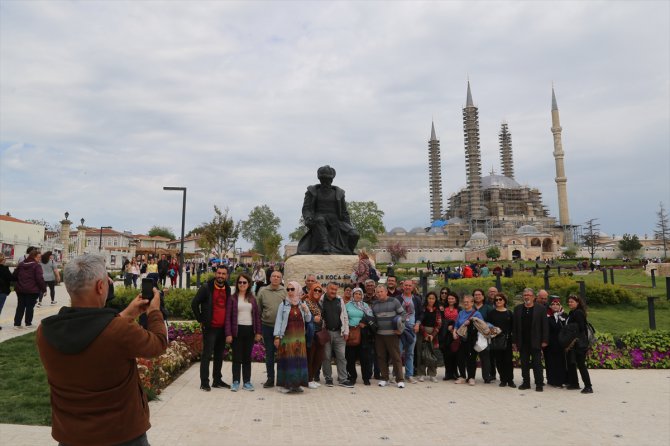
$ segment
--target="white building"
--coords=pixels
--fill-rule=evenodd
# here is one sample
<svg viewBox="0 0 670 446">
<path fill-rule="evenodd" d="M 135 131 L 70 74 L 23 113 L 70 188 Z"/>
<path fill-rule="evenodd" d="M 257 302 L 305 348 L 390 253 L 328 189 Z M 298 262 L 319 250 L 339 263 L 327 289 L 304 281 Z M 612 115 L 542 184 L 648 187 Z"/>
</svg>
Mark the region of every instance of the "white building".
<svg viewBox="0 0 670 446">
<path fill-rule="evenodd" d="M 24 255 L 29 246 L 36 246 L 42 249 L 44 242 L 45 229 L 42 225 L 30 223 L 13 217 L 8 215 L 0 215 L 0 248 L 7 259 L 8 264 L 17 262 L 20 257 Z"/>
</svg>

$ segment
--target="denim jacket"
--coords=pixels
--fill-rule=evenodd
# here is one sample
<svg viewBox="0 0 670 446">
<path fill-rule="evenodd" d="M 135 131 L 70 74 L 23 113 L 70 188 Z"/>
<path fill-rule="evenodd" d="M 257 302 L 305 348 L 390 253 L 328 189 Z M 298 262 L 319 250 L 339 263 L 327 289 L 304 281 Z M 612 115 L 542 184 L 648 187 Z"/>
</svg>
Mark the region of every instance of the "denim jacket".
<svg viewBox="0 0 670 446">
<path fill-rule="evenodd" d="M 288 321 L 289 313 L 291 309 L 291 303 L 285 298 L 280 305 L 278 310 L 276 319 L 274 327 L 274 331 L 273 336 L 278 337 L 283 337 L 287 327 Z M 303 317 L 304 322 L 307 323 L 311 321 L 312 317 L 311 313 L 308 308 L 305 310 L 303 310 L 302 305 L 305 303 L 301 301 L 299 304 L 299 307 Z"/>
</svg>

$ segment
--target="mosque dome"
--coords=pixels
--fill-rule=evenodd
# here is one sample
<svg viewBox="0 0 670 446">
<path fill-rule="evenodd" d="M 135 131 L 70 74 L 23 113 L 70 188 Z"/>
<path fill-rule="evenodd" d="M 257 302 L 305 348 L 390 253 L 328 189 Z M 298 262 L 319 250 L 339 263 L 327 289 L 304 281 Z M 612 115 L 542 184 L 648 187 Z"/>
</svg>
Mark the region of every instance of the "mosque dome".
<svg viewBox="0 0 670 446">
<path fill-rule="evenodd" d="M 425 234 L 426 232 L 425 228 L 420 227 L 416 227 L 408 231 L 412 234 Z"/>
<path fill-rule="evenodd" d="M 488 236 L 482 232 L 476 232 L 471 235 L 470 240 L 488 240 Z"/>
<path fill-rule="evenodd" d="M 481 185 L 482 189 L 498 188 L 503 189 L 518 189 L 522 187 L 515 180 L 505 176 L 496 174 L 491 174 L 486 176 L 481 179 Z"/>
<path fill-rule="evenodd" d="M 453 224 L 460 224 L 464 223 L 464 220 L 462 218 L 458 217 L 454 217 L 450 219 L 449 219 L 447 223 L 448 225 Z"/>
<path fill-rule="evenodd" d="M 396 227 L 392 229 L 391 228 L 390 234 L 403 234 L 407 232 L 404 228 L 400 227 Z"/>
<path fill-rule="evenodd" d="M 429 231 L 430 234 L 443 234 L 444 232 L 443 228 L 442 227 L 434 226 Z"/>
<path fill-rule="evenodd" d="M 516 232 L 517 235 L 522 235 L 539 234 L 539 230 L 535 227 L 530 225 L 524 225 L 520 227 L 519 227 Z"/>
</svg>

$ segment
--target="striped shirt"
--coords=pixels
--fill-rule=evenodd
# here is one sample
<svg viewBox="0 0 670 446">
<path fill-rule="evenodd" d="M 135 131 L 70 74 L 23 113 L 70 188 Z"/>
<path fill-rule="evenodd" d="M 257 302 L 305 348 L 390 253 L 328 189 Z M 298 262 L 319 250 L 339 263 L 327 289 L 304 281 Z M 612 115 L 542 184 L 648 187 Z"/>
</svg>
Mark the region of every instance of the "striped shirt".
<svg viewBox="0 0 670 446">
<path fill-rule="evenodd" d="M 384 302 L 377 300 L 372 304 L 372 309 L 378 325 L 377 335 L 391 335 L 395 334 L 396 327 L 393 324 L 393 320 L 396 315 L 401 315 L 404 320 L 405 312 L 402 306 L 398 300 L 394 298 L 389 298 Z"/>
</svg>

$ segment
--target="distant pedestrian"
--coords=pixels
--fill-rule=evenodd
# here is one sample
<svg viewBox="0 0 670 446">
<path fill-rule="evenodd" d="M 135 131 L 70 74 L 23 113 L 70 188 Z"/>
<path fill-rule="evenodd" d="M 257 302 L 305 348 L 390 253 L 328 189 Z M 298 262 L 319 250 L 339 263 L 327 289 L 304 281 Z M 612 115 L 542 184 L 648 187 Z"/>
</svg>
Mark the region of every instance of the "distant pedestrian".
<svg viewBox="0 0 670 446">
<path fill-rule="evenodd" d="M 8 268 L 5 264 L 6 259 L 4 254 L 0 253 L 0 315 L 7 297 L 11 291 L 10 284 L 12 280 L 12 275 Z M 0 331 L 2 328 L 0 326 Z"/>
<path fill-rule="evenodd" d="M 179 265 L 176 259 L 176 258 L 173 257 L 170 262 L 168 270 L 168 276 L 170 277 L 171 285 L 172 288 L 175 288 L 177 283 L 177 279 L 179 275 Z"/>
<path fill-rule="evenodd" d="M 55 299 L 55 286 L 60 280 L 60 274 L 52 255 L 52 251 L 48 251 L 41 255 L 41 265 L 43 272 L 43 278 L 50 292 L 51 305 L 55 305 L 57 303 Z M 40 294 L 38 302 L 36 306 L 41 308 L 42 299 L 46 293 Z"/>
<path fill-rule="evenodd" d="M 18 302 L 15 314 L 14 323 L 14 329 L 21 329 L 22 320 L 25 314 L 25 327 L 32 327 L 33 314 L 35 305 L 40 294 L 46 291 L 46 283 L 44 282 L 42 269 L 39 263 L 38 259 L 41 253 L 39 249 L 33 249 L 25 260 L 17 265 L 13 273 L 13 280 L 17 282 L 15 288 L 17 295 Z"/>
</svg>

